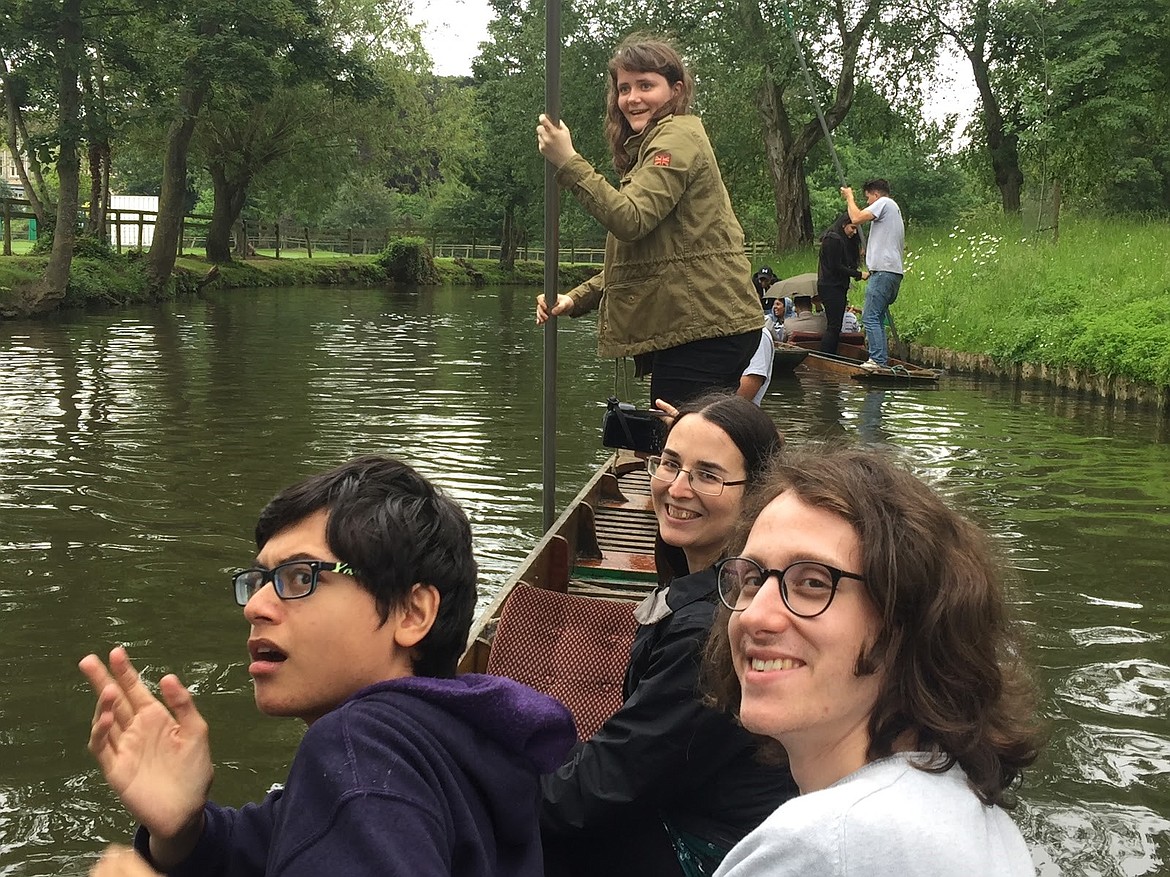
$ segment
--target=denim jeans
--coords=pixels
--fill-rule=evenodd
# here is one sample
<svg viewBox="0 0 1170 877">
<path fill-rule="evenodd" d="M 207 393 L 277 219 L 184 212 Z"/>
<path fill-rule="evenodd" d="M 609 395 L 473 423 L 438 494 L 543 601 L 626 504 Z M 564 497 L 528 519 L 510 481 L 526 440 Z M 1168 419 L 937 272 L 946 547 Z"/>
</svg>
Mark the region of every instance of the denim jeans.
<svg viewBox="0 0 1170 877">
<path fill-rule="evenodd" d="M 861 323 L 864 329 L 870 359 L 884 366 L 888 361 L 888 351 L 884 323 L 891 304 L 896 300 L 902 278 L 901 274 L 883 271 L 871 272 L 867 282 Z"/>
</svg>

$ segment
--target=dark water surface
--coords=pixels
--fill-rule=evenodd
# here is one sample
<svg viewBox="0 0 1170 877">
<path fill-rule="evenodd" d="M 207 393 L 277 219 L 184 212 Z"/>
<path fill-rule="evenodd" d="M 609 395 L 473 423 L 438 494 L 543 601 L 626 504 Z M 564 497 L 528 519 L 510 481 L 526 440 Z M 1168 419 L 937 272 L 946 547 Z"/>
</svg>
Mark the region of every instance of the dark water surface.
<svg viewBox="0 0 1170 877">
<path fill-rule="evenodd" d="M 84 653 L 124 642 L 151 680 L 171 670 L 193 687 L 212 728 L 216 799 L 232 805 L 256 799 L 283 777 L 301 731 L 296 722 L 263 718 L 254 709 L 246 667 L 246 625 L 228 590 L 226 572 L 251 560 L 254 515 L 274 492 L 302 476 L 366 451 L 399 454 L 443 485 L 468 509 L 476 532 L 484 601 L 530 548 L 540 529 L 541 334 L 532 326 L 530 289 L 302 290 L 219 293 L 211 300 L 30 323 L 0 323 L 0 875 L 82 874 L 105 842 L 128 839 L 131 828 L 84 751 L 93 701 L 74 666 Z M 1170 453 L 1166 424 L 1145 413 L 1117 414 L 1097 402 L 1054 398 L 1041 391 L 947 377 L 938 391 L 878 390 L 806 377 L 774 383 L 765 404 L 791 440 L 844 434 L 891 446 L 993 530 L 1018 573 L 1014 595 L 1032 631 L 1053 739 L 1040 767 L 1029 773 L 1017 815 L 1030 842 L 1070 875 L 1144 875 L 1170 872 Z M 601 401 L 613 390 L 613 365 L 597 361 L 592 323 L 562 321 L 558 509 L 605 456 L 598 443 Z"/>
</svg>

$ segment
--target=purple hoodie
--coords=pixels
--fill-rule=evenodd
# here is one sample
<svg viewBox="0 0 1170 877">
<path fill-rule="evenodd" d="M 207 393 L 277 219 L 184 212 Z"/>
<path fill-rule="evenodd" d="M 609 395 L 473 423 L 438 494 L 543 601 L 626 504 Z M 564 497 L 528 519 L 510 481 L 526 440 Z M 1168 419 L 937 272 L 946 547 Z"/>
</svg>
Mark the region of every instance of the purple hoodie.
<svg viewBox="0 0 1170 877">
<path fill-rule="evenodd" d="M 412 677 L 383 682 L 366 688 L 309 727 L 297 751 L 283 789 L 238 810 L 206 804 L 206 828 L 192 855 L 169 874 L 185 877 L 320 877 L 391 877 L 543 875 L 539 829 L 539 775 L 557 768 L 576 739 L 569 711 L 553 699 L 505 678 L 471 674 L 451 679 Z M 148 832 L 140 828 L 134 845 L 148 857 Z"/>
</svg>

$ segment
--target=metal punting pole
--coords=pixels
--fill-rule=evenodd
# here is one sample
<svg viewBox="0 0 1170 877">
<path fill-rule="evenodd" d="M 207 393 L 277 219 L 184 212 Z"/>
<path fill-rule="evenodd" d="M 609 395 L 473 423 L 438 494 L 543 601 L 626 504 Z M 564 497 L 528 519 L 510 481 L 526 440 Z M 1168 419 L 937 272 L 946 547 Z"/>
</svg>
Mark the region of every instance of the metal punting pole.
<svg viewBox="0 0 1170 877">
<path fill-rule="evenodd" d="M 556 520 L 556 414 L 557 318 L 551 316 L 544 326 L 542 461 L 543 529 L 547 531 Z M 559 290 L 559 190 L 555 178 L 556 169 L 545 160 L 544 199 L 544 296 L 550 308 L 556 301 Z M 560 122 L 560 94 L 561 0 L 549 0 L 546 4 L 546 60 L 545 113 L 555 125 Z"/>
</svg>

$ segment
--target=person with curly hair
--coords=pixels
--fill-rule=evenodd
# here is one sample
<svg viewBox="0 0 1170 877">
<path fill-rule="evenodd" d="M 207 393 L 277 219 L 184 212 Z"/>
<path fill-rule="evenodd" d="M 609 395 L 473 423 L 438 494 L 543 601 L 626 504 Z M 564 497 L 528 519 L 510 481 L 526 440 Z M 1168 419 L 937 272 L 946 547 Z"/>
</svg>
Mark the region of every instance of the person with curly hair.
<svg viewBox="0 0 1170 877">
<path fill-rule="evenodd" d="M 705 655 L 704 680 L 714 704 L 736 715 L 745 729 L 778 741 L 802 794 L 782 805 L 726 856 L 716 877 L 864 874 L 868 877 L 915 877 L 980 874 L 1020 877 L 1036 873 L 1028 847 L 1006 809 L 1014 803 L 1011 789 L 1040 751 L 1034 688 L 1010 623 L 997 563 L 983 530 L 953 510 L 917 477 L 872 450 L 838 448 L 787 455 L 765 481 L 742 518 L 737 554 L 717 564 L 717 584 L 723 606 Z"/>
</svg>

